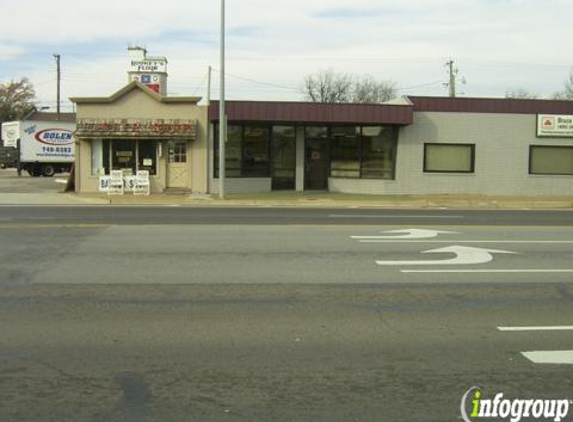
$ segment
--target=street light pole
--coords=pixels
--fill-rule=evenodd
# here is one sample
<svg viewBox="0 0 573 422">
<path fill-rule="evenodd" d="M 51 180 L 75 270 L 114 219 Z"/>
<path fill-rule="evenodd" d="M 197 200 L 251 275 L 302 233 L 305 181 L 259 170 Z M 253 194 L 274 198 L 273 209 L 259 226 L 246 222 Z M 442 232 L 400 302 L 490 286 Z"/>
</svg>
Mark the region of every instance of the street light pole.
<svg viewBox="0 0 573 422">
<path fill-rule="evenodd" d="M 225 146 L 227 136 L 225 102 L 225 0 L 221 0 L 221 33 L 220 37 L 221 41 L 220 52 L 220 90 L 219 113 L 219 195 L 220 199 L 225 199 L 225 169 L 226 165 Z"/>
</svg>

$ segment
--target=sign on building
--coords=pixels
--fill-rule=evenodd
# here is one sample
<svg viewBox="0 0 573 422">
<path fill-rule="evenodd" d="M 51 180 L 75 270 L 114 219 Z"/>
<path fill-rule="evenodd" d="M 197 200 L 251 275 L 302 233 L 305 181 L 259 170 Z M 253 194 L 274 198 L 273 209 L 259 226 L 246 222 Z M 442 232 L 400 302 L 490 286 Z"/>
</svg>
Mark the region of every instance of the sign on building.
<svg viewBox="0 0 573 422">
<path fill-rule="evenodd" d="M 537 128 L 537 137 L 569 137 L 573 138 L 573 115 L 538 115 Z"/>
</svg>

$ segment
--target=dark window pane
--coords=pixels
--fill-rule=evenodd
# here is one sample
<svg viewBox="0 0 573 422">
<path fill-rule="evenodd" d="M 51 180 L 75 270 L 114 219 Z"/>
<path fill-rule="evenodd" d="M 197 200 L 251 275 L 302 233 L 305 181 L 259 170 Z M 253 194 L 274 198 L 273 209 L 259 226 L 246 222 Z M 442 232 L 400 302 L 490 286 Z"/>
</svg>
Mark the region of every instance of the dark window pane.
<svg viewBox="0 0 573 422">
<path fill-rule="evenodd" d="M 269 148 L 270 132 L 269 127 L 261 126 L 245 126 L 243 144 L 242 170 L 241 175 L 244 177 L 269 177 Z"/>
<path fill-rule="evenodd" d="M 109 140 L 103 140 L 103 159 L 102 157 L 103 166 L 106 175 L 110 175 L 110 157 L 111 141 Z"/>
<path fill-rule="evenodd" d="M 296 128 L 293 126 L 274 126 L 272 134 L 272 146 L 271 150 L 272 164 L 271 174 L 272 180 L 272 189 L 295 189 L 296 159 Z"/>
<path fill-rule="evenodd" d="M 366 126 L 362 128 L 362 178 L 379 179 L 388 179 L 393 180 L 395 177 L 395 162 L 397 146 L 398 132 L 398 128 L 394 126 Z"/>
<path fill-rule="evenodd" d="M 331 132 L 331 156 L 330 171 L 331 177 L 352 178 L 360 178 L 360 163 L 359 136 L 360 128 L 353 126 L 344 127 L 332 127 Z"/>
<path fill-rule="evenodd" d="M 138 170 L 148 170 L 150 175 L 157 175 L 157 141 L 139 141 L 138 144 Z"/>
<path fill-rule="evenodd" d="M 135 174 L 136 168 L 136 163 L 135 140 L 112 140 L 112 170 L 122 170 L 126 174 Z"/>
<path fill-rule="evenodd" d="M 242 126 L 238 125 L 229 125 L 227 128 L 227 141 L 225 145 L 226 177 L 241 177 L 241 163 L 242 153 L 241 149 L 242 139 Z M 214 154 L 214 161 L 215 177 L 219 177 L 219 125 L 217 124 L 215 128 L 215 134 L 214 145 L 215 149 Z"/>
</svg>

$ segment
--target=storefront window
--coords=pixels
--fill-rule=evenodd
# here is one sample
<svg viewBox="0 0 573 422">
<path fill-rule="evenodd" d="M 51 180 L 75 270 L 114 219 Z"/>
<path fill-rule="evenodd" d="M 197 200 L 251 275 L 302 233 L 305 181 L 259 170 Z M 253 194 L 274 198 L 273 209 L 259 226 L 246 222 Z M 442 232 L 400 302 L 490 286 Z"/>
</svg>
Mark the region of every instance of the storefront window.
<svg viewBox="0 0 573 422">
<path fill-rule="evenodd" d="M 271 157 L 272 163 L 271 167 L 272 187 L 273 190 L 288 189 L 295 189 L 296 159 L 296 128 L 293 126 L 274 126 L 272 130 L 272 138 Z"/>
<path fill-rule="evenodd" d="M 96 176 L 105 174 L 105 168 L 103 162 L 103 141 L 100 139 L 93 139 L 91 146 L 91 175 Z"/>
<path fill-rule="evenodd" d="M 397 127 L 391 126 L 376 126 L 372 127 L 366 126 L 362 128 L 362 178 L 381 179 L 388 179 L 393 180 L 395 177 L 395 162 L 397 147 L 398 131 Z"/>
<path fill-rule="evenodd" d="M 148 170 L 150 175 L 156 175 L 157 171 L 157 141 L 141 141 L 137 143 L 138 153 L 138 163 L 137 170 Z"/>
<path fill-rule="evenodd" d="M 269 163 L 270 127 L 266 126 L 253 126 L 229 125 L 227 129 L 227 141 L 225 145 L 226 177 L 269 177 Z M 214 159 L 215 177 L 219 177 L 219 127 L 217 124 L 215 128 Z"/>
<path fill-rule="evenodd" d="M 132 175 L 138 170 L 148 170 L 151 175 L 157 175 L 157 141 L 147 140 L 136 141 L 134 140 L 92 140 L 91 175 L 110 175 L 110 168 L 114 170 L 121 170 L 127 175 Z"/>
<path fill-rule="evenodd" d="M 245 177 L 269 177 L 269 148 L 270 130 L 268 126 L 245 126 L 244 130 L 242 170 L 241 175 Z"/>
<path fill-rule="evenodd" d="M 330 171 L 331 177 L 356 178 L 360 178 L 360 154 L 359 141 L 360 127 L 350 126 L 345 126 L 341 127 L 332 127 L 331 132 L 331 158 Z"/>
<path fill-rule="evenodd" d="M 135 147 L 136 145 L 135 140 L 114 140 L 112 144 L 112 170 L 122 170 L 125 175 L 135 174 L 136 170 L 136 152 Z"/>
</svg>

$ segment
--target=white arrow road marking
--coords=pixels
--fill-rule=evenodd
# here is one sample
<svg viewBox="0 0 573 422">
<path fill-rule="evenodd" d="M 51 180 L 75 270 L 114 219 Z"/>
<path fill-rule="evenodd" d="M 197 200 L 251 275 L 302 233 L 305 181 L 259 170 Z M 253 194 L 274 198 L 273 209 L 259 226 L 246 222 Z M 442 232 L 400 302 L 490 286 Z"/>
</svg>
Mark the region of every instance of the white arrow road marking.
<svg viewBox="0 0 573 422">
<path fill-rule="evenodd" d="M 573 269 L 466 269 L 444 270 L 446 269 L 438 270 L 413 270 L 403 269 L 399 271 L 402 273 L 427 274 L 447 273 L 472 274 L 501 274 L 505 273 L 510 274 L 560 274 L 573 273 Z"/>
<path fill-rule="evenodd" d="M 566 364 L 570 365 L 573 364 L 573 351 L 532 351 L 530 352 L 522 352 L 522 355 L 531 361 L 537 364 Z"/>
<path fill-rule="evenodd" d="M 452 253 L 456 255 L 454 258 L 442 260 L 410 261 L 375 261 L 379 265 L 462 265 L 470 265 L 486 263 L 492 261 L 493 259 L 492 253 L 509 254 L 514 254 L 517 252 L 506 251 L 502 250 L 486 249 L 455 245 L 449 247 L 434 249 L 422 252 L 423 253 Z"/>
<path fill-rule="evenodd" d="M 375 236 L 351 236 L 352 239 L 366 239 L 364 240 L 373 239 L 425 239 L 437 237 L 440 234 L 460 234 L 459 232 L 445 231 L 438 230 L 418 229 L 406 229 L 402 230 L 395 230 L 383 232 L 388 234 L 387 235 Z"/>
<path fill-rule="evenodd" d="M 498 331 L 510 331 L 514 332 L 533 331 L 566 331 L 573 330 L 573 326 L 540 326 L 538 327 L 498 327 Z"/>
</svg>

